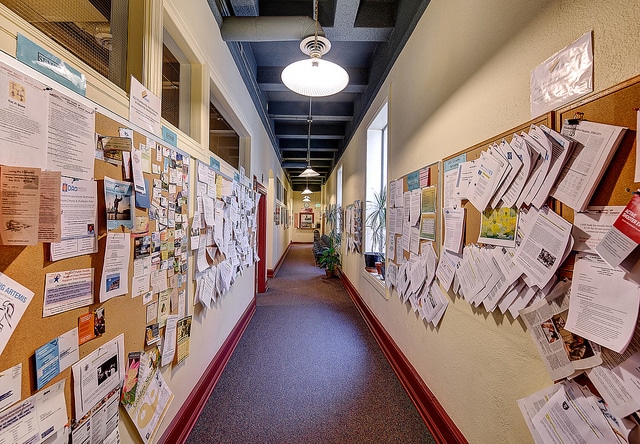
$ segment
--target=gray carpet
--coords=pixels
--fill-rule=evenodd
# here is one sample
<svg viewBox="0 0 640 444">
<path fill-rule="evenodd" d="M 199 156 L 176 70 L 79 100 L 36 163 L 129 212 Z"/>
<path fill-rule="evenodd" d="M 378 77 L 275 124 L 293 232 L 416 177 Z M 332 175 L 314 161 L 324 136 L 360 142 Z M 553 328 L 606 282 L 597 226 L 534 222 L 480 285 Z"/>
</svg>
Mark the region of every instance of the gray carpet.
<svg viewBox="0 0 640 444">
<path fill-rule="evenodd" d="M 323 270 L 315 266 L 310 245 L 293 245 L 276 278 L 269 280 L 269 291 L 257 296 L 257 309 L 186 443 L 270 444 L 379 443 L 435 443 L 417 412 L 339 280 L 326 278 Z"/>
</svg>

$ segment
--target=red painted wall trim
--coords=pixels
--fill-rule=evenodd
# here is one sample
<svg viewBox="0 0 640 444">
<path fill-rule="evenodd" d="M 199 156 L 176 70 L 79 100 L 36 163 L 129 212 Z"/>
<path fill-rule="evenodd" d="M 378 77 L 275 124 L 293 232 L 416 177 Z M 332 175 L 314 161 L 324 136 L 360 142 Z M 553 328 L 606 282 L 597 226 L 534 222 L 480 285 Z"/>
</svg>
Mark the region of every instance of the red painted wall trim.
<svg viewBox="0 0 640 444">
<path fill-rule="evenodd" d="M 254 298 L 236 324 L 190 394 L 181 407 L 158 442 L 162 444 L 181 444 L 185 442 L 204 406 L 215 386 L 248 324 L 256 310 L 256 299 Z"/>
<path fill-rule="evenodd" d="M 275 265 L 273 269 L 267 269 L 267 278 L 274 278 L 277 273 L 279 269 L 287 255 L 290 249 L 292 242 L 290 242 L 282 255 L 278 261 Z"/>
<path fill-rule="evenodd" d="M 355 287 L 341 271 L 340 278 L 354 303 L 360 312 L 386 357 L 434 438 L 438 443 L 447 444 L 468 444 L 466 439 L 427 386 L 412 365 L 380 322 L 366 304 Z"/>
</svg>

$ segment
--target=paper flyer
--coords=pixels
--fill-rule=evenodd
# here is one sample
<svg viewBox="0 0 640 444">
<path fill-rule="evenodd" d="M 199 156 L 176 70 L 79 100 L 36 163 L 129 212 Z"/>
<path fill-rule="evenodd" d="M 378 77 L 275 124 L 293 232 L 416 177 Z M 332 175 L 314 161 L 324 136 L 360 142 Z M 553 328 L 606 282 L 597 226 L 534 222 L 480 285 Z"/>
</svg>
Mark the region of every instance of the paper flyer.
<svg viewBox="0 0 640 444">
<path fill-rule="evenodd" d="M 0 227 L 0 245 L 34 245 L 38 243 L 38 236 L 40 197 L 40 169 L 32 168 L 0 166 Z"/>
<path fill-rule="evenodd" d="M 21 285 L 4 274 L 0 271 L 0 353 L 1 355 L 16 327 L 33 297 L 34 293 L 25 287 Z"/>
<path fill-rule="evenodd" d="M 619 266 L 624 260 L 628 256 L 634 251 L 640 242 L 640 195 L 634 194 L 631 200 L 620 214 L 604 237 L 596 247 L 598 253 L 610 266 L 615 267 Z"/>
<path fill-rule="evenodd" d="M 93 268 L 82 269 L 51 273 L 46 273 L 45 284 L 45 291 L 43 307 L 43 317 L 47 317 L 92 304 L 94 300 L 93 291 Z"/>
<path fill-rule="evenodd" d="M 516 235 L 518 215 L 518 211 L 514 208 L 497 208 L 495 209 L 489 209 L 482 212 L 481 219 L 480 236 L 479 234 L 478 242 L 486 244 L 509 247 L 515 247 L 516 243 Z"/>
<path fill-rule="evenodd" d="M 107 215 L 107 230 L 118 229 L 121 225 L 127 228 L 132 229 L 134 225 L 134 202 L 133 183 L 120 181 L 105 177 L 104 180 L 105 200 Z"/>
<path fill-rule="evenodd" d="M 101 276 L 100 291 L 100 302 L 104 302 L 114 297 L 128 293 L 128 270 L 131 246 L 130 237 L 128 233 L 108 233 L 107 236 L 103 267 Z"/>
<path fill-rule="evenodd" d="M 72 366 L 74 387 L 73 391 L 75 399 L 75 418 L 81 418 L 112 391 L 119 388 L 124 378 L 124 333 L 92 352 Z M 115 397 L 117 402 L 120 397 Z"/>
<path fill-rule="evenodd" d="M 89 312 L 78 317 L 78 324 L 79 336 L 78 340 L 80 345 L 81 345 L 96 337 L 94 330 L 94 320 L 95 316 L 94 312 Z"/>
<path fill-rule="evenodd" d="M 125 406 L 130 417 L 145 444 L 152 442 L 159 426 L 174 396 L 170 389 L 164 380 L 160 371 L 154 368 L 148 373 L 141 387 L 138 381 L 139 388 L 134 404 Z"/>
<path fill-rule="evenodd" d="M 124 405 L 133 404 L 136 398 L 136 394 L 139 374 L 141 352 L 132 352 L 128 353 L 127 366 L 125 373 L 125 379 L 121 396 L 121 403 Z"/>
<path fill-rule="evenodd" d="M 78 180 L 62 176 L 60 189 L 61 209 L 61 242 L 51 243 L 51 261 L 98 252 L 97 232 L 97 183 L 93 180 Z"/>
<path fill-rule="evenodd" d="M 74 328 L 39 348 L 35 352 L 35 361 L 37 389 L 39 390 L 43 387 L 61 372 L 79 360 L 78 335 L 78 329 Z"/>
<path fill-rule="evenodd" d="M 21 399 L 22 366 L 22 362 L 0 373 L 0 412 Z"/>
<path fill-rule="evenodd" d="M 191 330 L 192 316 L 188 316 L 178 320 L 177 331 L 177 362 L 178 364 L 182 362 L 189 356 L 190 346 L 190 336 Z"/>
<path fill-rule="evenodd" d="M 120 440 L 118 428 L 119 418 L 119 386 L 112 390 L 84 416 L 75 422 L 72 426 L 72 443 L 93 444 L 120 444 Z"/>
<path fill-rule="evenodd" d="M 64 439 L 65 427 L 68 422 L 64 392 L 65 379 L 49 388 L 41 391 L 8 409 L 0 413 L 0 443 L 24 443 L 59 442 Z"/>
<path fill-rule="evenodd" d="M 48 109 L 49 103 L 48 94 L 44 84 L 26 74 L 21 73 L 4 63 L 0 63 L 0 111 L 4 117 L 3 124 L 0 128 L 0 165 L 25 166 L 43 169 L 47 168 L 47 149 Z"/>
</svg>

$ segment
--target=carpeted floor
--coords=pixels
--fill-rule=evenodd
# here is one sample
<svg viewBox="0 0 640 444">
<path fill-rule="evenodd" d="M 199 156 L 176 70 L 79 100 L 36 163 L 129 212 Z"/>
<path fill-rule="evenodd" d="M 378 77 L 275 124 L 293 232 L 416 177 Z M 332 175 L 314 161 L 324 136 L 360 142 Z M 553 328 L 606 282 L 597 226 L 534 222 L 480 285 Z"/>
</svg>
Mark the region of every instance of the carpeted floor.
<svg viewBox="0 0 640 444">
<path fill-rule="evenodd" d="M 276 278 L 269 280 L 269 291 L 257 296 L 257 310 L 246 330 L 186 443 L 266 444 L 383 443 L 435 443 L 339 280 L 326 278 L 323 270 L 315 266 L 310 245 L 293 245 Z"/>
</svg>

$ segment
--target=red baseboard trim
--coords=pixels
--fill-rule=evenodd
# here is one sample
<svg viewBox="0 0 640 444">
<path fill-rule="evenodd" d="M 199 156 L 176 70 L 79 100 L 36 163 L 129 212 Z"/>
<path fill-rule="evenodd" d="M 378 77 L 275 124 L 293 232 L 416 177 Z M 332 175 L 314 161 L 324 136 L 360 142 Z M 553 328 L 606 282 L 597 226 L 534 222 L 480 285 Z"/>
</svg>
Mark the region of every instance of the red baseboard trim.
<svg viewBox="0 0 640 444">
<path fill-rule="evenodd" d="M 357 290 L 345 275 L 340 272 L 341 281 L 375 338 L 432 435 L 438 443 L 447 444 L 468 444 L 468 442 L 431 391 L 424 382 L 415 369 L 380 322 L 366 304 Z"/>
<path fill-rule="evenodd" d="M 256 310 L 256 302 L 254 298 L 238 321 L 218 352 L 210 363 L 198 382 L 179 410 L 158 442 L 162 444 L 180 444 L 184 443 L 195 424 L 206 403 L 247 326 Z"/>
<path fill-rule="evenodd" d="M 273 269 L 267 269 L 267 278 L 271 278 L 275 277 L 278 271 L 285 259 L 293 242 L 290 242 L 282 255 L 278 261 L 275 265 Z"/>
</svg>

